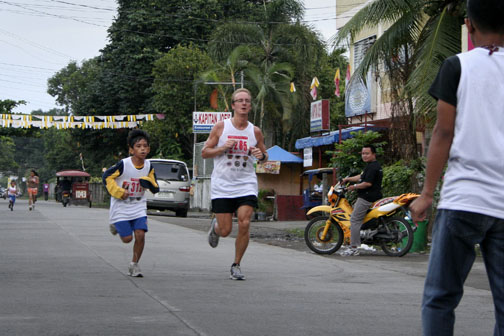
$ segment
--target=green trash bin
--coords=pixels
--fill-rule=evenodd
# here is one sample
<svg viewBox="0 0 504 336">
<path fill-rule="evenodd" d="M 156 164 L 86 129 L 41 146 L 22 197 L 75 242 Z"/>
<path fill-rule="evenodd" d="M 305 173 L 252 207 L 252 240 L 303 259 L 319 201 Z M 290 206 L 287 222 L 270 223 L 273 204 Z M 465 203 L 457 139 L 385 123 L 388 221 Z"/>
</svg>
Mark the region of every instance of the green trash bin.
<svg viewBox="0 0 504 336">
<path fill-rule="evenodd" d="M 428 220 L 424 220 L 426 221 L 419 221 L 418 224 L 416 231 L 414 233 L 414 239 L 412 247 L 409 252 L 422 252 L 426 250 L 427 246 L 427 234 Z M 410 221 L 409 221 L 413 228 L 414 224 Z"/>
</svg>

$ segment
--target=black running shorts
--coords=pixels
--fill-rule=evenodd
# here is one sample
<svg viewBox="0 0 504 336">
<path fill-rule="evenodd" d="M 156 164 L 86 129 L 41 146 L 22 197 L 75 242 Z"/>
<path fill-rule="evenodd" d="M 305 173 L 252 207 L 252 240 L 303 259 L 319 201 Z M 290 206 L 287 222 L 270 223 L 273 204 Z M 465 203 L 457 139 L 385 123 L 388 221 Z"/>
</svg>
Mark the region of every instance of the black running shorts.
<svg viewBox="0 0 504 336">
<path fill-rule="evenodd" d="M 257 209 L 257 202 L 258 204 L 257 197 L 254 195 L 245 196 L 236 198 L 220 198 L 212 200 L 212 213 L 235 213 L 240 206 L 247 205 Z"/>
</svg>

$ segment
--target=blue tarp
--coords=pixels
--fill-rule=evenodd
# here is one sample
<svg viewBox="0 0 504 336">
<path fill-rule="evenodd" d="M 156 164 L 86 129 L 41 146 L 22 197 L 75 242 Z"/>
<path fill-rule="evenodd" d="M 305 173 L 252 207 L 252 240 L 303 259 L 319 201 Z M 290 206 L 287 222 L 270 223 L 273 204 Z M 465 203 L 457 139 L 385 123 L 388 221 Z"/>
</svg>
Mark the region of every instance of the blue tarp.
<svg viewBox="0 0 504 336">
<path fill-rule="evenodd" d="M 308 137 L 302 138 L 297 140 L 295 144 L 296 149 L 301 149 L 311 147 L 316 147 L 325 145 L 329 145 L 334 143 L 339 142 L 339 136 L 340 132 L 339 131 L 333 131 L 326 135 L 318 137 Z M 342 140 L 345 140 L 354 136 L 349 133 L 359 131 L 366 129 L 362 126 L 357 126 L 355 127 L 349 127 L 341 130 Z M 373 127 L 368 126 L 366 130 L 371 130 Z"/>
<path fill-rule="evenodd" d="M 276 145 L 266 150 L 268 151 L 268 156 L 269 156 L 268 160 L 273 161 L 279 161 L 282 163 L 303 163 L 303 159 L 296 156 Z"/>
</svg>

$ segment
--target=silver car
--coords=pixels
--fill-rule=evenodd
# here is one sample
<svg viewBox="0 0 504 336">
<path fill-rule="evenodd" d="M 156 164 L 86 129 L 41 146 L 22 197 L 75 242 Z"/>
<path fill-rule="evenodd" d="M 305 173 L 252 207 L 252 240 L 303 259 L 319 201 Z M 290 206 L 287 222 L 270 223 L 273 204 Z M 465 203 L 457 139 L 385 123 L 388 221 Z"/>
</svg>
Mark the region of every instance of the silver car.
<svg viewBox="0 0 504 336">
<path fill-rule="evenodd" d="M 181 161 L 164 159 L 149 159 L 150 162 L 154 169 L 160 190 L 157 194 L 153 194 L 146 189 L 145 195 L 147 199 L 147 205 L 148 209 L 167 210 L 175 211 L 177 217 L 186 217 L 189 209 L 190 201 L 190 178 L 188 169 L 186 163 Z"/>
</svg>

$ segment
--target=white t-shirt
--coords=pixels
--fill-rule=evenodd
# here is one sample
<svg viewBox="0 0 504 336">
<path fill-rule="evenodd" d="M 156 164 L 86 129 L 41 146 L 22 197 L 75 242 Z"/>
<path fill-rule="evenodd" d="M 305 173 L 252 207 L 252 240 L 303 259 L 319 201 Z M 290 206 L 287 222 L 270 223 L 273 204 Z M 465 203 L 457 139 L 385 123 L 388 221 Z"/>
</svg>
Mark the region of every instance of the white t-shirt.
<svg viewBox="0 0 504 336">
<path fill-rule="evenodd" d="M 504 219 L 504 52 L 503 48 L 491 55 L 487 49 L 477 48 L 471 51 L 457 55 L 460 60 L 461 68 L 461 74 L 457 92 L 457 104 L 454 136 L 449 155 L 448 166 L 445 176 L 438 208 L 468 211 Z"/>
<path fill-rule="evenodd" d="M 211 178 L 211 199 L 224 198 L 235 198 L 245 196 L 253 195 L 257 196 L 258 191 L 257 178 L 254 165 L 256 158 L 250 154 L 250 147 L 257 145 L 253 124 L 248 121 L 248 126 L 243 130 L 236 129 L 233 125 L 231 119 L 225 119 L 224 126 L 222 134 L 219 139 L 217 146 L 223 146 L 228 139 L 236 140 L 235 146 L 221 155 L 214 157 L 214 166 Z"/>
<path fill-rule="evenodd" d="M 137 169 L 133 164 L 130 157 L 122 160 L 123 162 L 123 173 L 115 179 L 117 185 L 129 191 L 130 195 L 126 200 L 118 199 L 114 197 L 111 197 L 111 202 L 109 216 L 110 223 L 115 223 L 120 221 L 131 220 L 146 216 L 146 199 L 144 195 L 144 188 L 141 187 L 139 178 L 141 177 L 148 176 L 150 169 L 150 162 L 145 159 L 143 168 Z"/>
</svg>

